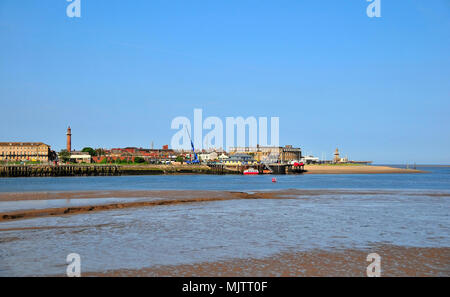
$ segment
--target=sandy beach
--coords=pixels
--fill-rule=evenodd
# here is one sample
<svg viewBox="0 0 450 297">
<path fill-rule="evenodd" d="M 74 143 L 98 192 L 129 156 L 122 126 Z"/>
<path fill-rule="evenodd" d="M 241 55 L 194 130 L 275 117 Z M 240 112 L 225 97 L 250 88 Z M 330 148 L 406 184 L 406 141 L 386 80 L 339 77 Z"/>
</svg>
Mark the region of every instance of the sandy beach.
<svg viewBox="0 0 450 297">
<path fill-rule="evenodd" d="M 338 165 L 332 164 L 334 165 L 305 165 L 306 174 L 385 174 L 408 173 L 424 173 L 425 171 L 414 169 L 394 168 L 396 167 L 384 166 L 363 165 L 355 164 L 346 164 Z M 203 174 L 212 173 L 209 167 L 205 165 L 195 165 L 195 166 L 183 164 L 184 165 L 144 165 L 122 166 L 123 175 L 144 174 L 169 174 L 173 175 L 182 174 Z"/>
<path fill-rule="evenodd" d="M 424 173 L 425 171 L 414 169 L 405 169 L 386 166 L 380 166 L 358 165 L 305 165 L 306 174 L 381 174 L 414 173 Z"/>
</svg>

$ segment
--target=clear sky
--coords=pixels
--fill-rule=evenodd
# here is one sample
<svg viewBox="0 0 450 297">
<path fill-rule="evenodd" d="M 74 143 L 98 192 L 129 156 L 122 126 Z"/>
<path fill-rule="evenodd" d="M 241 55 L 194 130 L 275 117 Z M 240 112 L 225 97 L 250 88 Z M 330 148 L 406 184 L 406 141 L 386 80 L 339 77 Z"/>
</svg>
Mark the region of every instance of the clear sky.
<svg viewBox="0 0 450 297">
<path fill-rule="evenodd" d="M 280 143 L 301 146 L 303 152 L 330 158 L 336 146 L 351 159 L 372 160 L 378 163 L 450 163 L 450 0 L 381 0 L 381 18 L 369 18 L 366 14 L 367 1 L 363 0 L 191 0 L 133 0 L 81 0 L 81 18 L 67 18 L 65 0 L 0 0 L 0 141 L 43 141 L 58 151 L 65 147 L 65 134 L 68 124 L 72 127 L 72 147 L 78 150 L 86 146 L 111 148 L 128 146 L 149 147 L 153 140 L 156 148 L 169 143 L 175 131 L 170 129 L 171 120 L 178 115 L 193 118 L 193 108 L 203 108 L 204 117 L 249 116 L 280 116 Z"/>
</svg>

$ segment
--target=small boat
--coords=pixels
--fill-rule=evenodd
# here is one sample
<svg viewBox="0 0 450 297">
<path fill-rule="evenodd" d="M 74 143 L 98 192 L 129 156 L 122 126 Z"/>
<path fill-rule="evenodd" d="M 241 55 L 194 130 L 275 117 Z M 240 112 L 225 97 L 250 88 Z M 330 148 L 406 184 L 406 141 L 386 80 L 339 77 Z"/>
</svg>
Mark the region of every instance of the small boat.
<svg viewBox="0 0 450 297">
<path fill-rule="evenodd" d="M 256 169 L 254 168 L 250 168 L 246 170 L 244 170 L 243 174 L 246 175 L 258 175 L 259 173 L 260 172 Z"/>
</svg>

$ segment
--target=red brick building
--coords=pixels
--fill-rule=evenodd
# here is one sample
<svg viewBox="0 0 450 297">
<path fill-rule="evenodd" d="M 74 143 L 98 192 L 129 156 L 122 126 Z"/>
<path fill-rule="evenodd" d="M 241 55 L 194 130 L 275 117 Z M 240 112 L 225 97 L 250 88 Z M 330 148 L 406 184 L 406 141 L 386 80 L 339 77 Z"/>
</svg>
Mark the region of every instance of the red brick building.
<svg viewBox="0 0 450 297">
<path fill-rule="evenodd" d="M 104 150 L 104 154 L 100 156 L 93 157 L 93 162 L 99 163 L 104 162 L 113 162 L 117 161 L 119 159 L 122 161 L 134 162 L 137 157 L 141 158 L 150 163 L 158 163 L 163 162 L 174 161 L 176 157 L 176 154 L 174 150 L 168 148 L 168 145 L 164 145 L 162 149 L 149 149 L 132 147 L 120 148 L 113 148 L 109 150 Z"/>
</svg>

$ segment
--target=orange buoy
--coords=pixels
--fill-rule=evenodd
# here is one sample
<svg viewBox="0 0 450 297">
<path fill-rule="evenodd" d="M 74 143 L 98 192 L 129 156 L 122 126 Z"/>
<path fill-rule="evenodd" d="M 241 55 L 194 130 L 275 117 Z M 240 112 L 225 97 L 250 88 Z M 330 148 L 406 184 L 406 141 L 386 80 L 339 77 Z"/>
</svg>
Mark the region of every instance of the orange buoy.
<svg viewBox="0 0 450 297">
<path fill-rule="evenodd" d="M 276 178 L 272 178 L 272 182 L 275 183 L 277 182 L 277 179 Z"/>
</svg>

